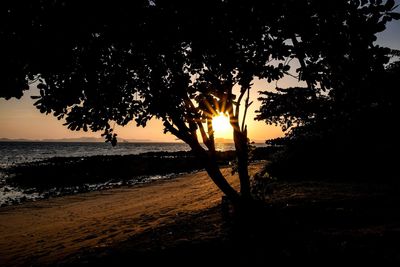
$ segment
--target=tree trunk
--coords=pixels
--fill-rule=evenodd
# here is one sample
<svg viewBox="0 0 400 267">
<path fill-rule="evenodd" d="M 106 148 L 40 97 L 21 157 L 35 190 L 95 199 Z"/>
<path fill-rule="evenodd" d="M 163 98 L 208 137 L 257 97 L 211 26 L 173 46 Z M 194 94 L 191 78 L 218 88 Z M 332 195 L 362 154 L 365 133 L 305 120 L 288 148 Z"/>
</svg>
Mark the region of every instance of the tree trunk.
<svg viewBox="0 0 400 267">
<path fill-rule="evenodd" d="M 199 144 L 190 144 L 192 150 L 195 154 L 204 164 L 205 169 L 212 180 L 218 187 L 229 199 L 233 204 L 238 203 L 240 197 L 237 191 L 230 185 L 222 174 L 216 161 L 215 154 L 211 153 L 211 154 L 207 153 Z"/>
<path fill-rule="evenodd" d="M 242 132 L 239 130 L 234 130 L 234 140 L 238 163 L 238 172 L 240 183 L 240 191 L 242 199 L 251 199 L 250 190 L 250 181 L 248 171 L 248 153 L 247 134 L 246 130 Z"/>
</svg>

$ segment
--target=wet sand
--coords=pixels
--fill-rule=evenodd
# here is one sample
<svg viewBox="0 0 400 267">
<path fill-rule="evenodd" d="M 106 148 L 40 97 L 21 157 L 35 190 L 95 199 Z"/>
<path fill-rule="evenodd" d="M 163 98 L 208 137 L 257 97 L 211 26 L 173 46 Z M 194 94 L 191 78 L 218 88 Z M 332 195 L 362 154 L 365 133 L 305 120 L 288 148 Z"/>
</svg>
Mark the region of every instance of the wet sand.
<svg viewBox="0 0 400 267">
<path fill-rule="evenodd" d="M 195 173 L 178 177 L 172 180 L 155 182 L 150 184 L 87 193 L 27 203 L 20 205 L 0 208 L 0 263 L 7 265 L 33 265 L 54 264 L 87 249 L 106 247 L 112 246 L 146 230 L 172 223 L 183 214 L 201 211 L 215 206 L 220 203 L 222 194 L 209 178 L 205 171 Z M 230 173 L 230 167 L 222 171 L 235 188 L 239 182 Z M 253 174 L 261 168 L 262 164 L 258 163 L 250 166 L 250 173 Z"/>
</svg>

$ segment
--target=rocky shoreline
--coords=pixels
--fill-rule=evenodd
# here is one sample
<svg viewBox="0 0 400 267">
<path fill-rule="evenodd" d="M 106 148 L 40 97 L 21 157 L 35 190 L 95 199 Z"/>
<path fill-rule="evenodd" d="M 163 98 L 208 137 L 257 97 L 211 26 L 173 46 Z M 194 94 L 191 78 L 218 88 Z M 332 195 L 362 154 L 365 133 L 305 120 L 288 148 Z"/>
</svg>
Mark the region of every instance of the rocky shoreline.
<svg viewBox="0 0 400 267">
<path fill-rule="evenodd" d="M 24 163 L 0 169 L 3 174 L 0 184 L 0 206 L 5 206 L 17 204 L 31 200 L 43 199 L 79 193 L 147 183 L 157 180 L 169 179 L 184 174 L 195 172 L 203 169 L 202 165 L 190 151 L 180 151 L 178 152 L 149 152 L 136 155 L 73 157 L 57 157 L 46 160 Z M 222 166 L 230 166 L 235 159 L 235 151 L 216 152 L 218 163 Z M 253 161 L 268 159 L 274 151 L 270 148 L 255 148 L 253 155 Z"/>
</svg>

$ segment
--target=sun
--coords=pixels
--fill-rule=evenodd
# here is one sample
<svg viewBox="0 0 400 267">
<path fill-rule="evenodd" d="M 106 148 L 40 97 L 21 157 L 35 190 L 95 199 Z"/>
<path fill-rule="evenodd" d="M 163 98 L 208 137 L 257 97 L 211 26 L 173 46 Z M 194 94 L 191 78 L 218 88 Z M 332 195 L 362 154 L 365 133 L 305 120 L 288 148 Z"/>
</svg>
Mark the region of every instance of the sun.
<svg viewBox="0 0 400 267">
<path fill-rule="evenodd" d="M 212 125 L 215 133 L 215 137 L 220 138 L 227 138 L 231 137 L 232 132 L 232 128 L 230 124 L 229 119 L 224 113 L 220 112 L 218 116 L 213 117 L 212 121 Z"/>
</svg>

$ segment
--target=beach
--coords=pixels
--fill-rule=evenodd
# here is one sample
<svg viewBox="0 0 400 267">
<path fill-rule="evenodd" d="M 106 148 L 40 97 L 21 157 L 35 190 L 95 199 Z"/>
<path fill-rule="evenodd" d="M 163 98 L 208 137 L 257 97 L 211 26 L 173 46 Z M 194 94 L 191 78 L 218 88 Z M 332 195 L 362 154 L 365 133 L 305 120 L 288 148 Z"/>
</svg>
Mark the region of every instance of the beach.
<svg viewBox="0 0 400 267">
<path fill-rule="evenodd" d="M 212 262 L 219 265 L 262 266 L 273 263 L 282 265 L 305 263 L 323 266 L 331 264 L 369 264 L 397 266 L 400 262 L 400 193 L 400 185 L 366 182 L 317 180 L 290 181 L 278 180 L 270 182 L 266 187 L 266 198 L 262 206 L 237 215 L 221 203 L 222 194 L 203 170 L 166 180 L 159 180 L 148 183 L 32 201 L 0 208 L 0 261 L 3 266 L 111 266 L 170 264 L 177 266 L 204 266 Z M 238 188 L 238 182 L 230 168 L 223 168 L 223 172 L 233 186 Z M 261 162 L 250 165 L 250 174 L 257 172 L 266 163 Z"/>
<path fill-rule="evenodd" d="M 38 265 L 55 264 L 87 249 L 112 246 L 146 230 L 168 224 L 186 214 L 194 213 L 214 207 L 220 203 L 222 194 L 213 183 L 204 171 L 180 176 L 174 179 L 166 181 L 158 181 L 148 184 L 98 191 L 36 201 L 8 207 L 0 208 L 0 262 L 9 265 Z M 224 168 L 223 172 L 234 187 L 238 186 L 237 179 L 230 175 L 230 168 Z M 252 175 L 261 168 L 262 162 L 249 167 Z"/>
</svg>

